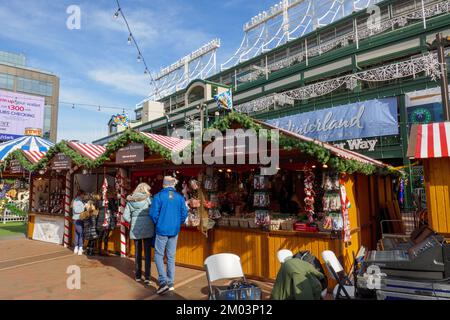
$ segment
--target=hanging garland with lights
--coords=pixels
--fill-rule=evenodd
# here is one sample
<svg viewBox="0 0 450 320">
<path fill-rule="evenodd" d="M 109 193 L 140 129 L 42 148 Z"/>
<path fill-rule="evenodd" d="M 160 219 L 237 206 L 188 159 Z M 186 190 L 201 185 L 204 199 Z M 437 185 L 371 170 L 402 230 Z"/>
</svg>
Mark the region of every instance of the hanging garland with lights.
<svg viewBox="0 0 450 320">
<path fill-rule="evenodd" d="M 12 152 L 11 152 L 0 165 L 0 171 L 2 172 L 6 171 L 6 170 L 9 165 L 11 160 L 17 160 L 21 166 L 23 168 L 29 171 L 33 171 L 34 167 L 32 163 L 28 160 L 20 150 L 16 150 Z"/>
<path fill-rule="evenodd" d="M 390 174 L 403 175 L 404 173 L 389 166 L 381 168 L 371 164 L 367 164 L 354 160 L 345 159 L 332 154 L 331 152 L 319 144 L 307 141 L 300 141 L 291 137 L 281 134 L 280 133 L 279 142 L 279 146 L 285 150 L 292 150 L 296 149 L 314 158 L 319 162 L 330 167 L 339 172 L 352 174 L 356 172 L 366 175 L 370 175 L 376 173 L 386 175 Z M 253 129 L 257 133 L 264 127 L 255 121 L 250 116 L 235 112 L 231 112 L 224 117 L 216 121 L 211 127 L 220 131 L 224 131 L 232 128 L 233 124 L 238 124 L 246 129 Z M 270 140 L 270 131 L 268 131 L 269 138 Z"/>
</svg>

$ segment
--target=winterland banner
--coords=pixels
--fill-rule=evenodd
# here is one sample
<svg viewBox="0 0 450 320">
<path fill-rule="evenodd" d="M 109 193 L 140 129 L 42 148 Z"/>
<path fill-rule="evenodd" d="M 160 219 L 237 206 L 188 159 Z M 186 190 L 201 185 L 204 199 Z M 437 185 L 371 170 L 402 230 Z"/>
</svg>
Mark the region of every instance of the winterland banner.
<svg viewBox="0 0 450 320">
<path fill-rule="evenodd" d="M 0 90 L 0 140 L 10 140 L 25 135 L 25 128 L 34 128 L 43 129 L 45 98 L 41 97 L 12 92 L 4 91 Z"/>
<path fill-rule="evenodd" d="M 322 141 L 338 141 L 340 140 L 395 135 L 399 135 L 397 104 L 397 98 L 387 98 L 361 102 L 320 110 L 288 116 L 277 119 L 268 120 L 267 123 L 280 128 Z"/>
</svg>

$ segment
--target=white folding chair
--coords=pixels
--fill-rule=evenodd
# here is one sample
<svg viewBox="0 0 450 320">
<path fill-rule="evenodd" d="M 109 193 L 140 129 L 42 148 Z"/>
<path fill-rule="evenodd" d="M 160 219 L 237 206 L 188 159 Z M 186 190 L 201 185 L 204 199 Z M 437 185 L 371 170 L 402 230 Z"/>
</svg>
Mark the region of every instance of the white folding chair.
<svg viewBox="0 0 450 320">
<path fill-rule="evenodd" d="M 344 269 L 339 261 L 336 256 L 334 252 L 327 250 L 322 252 L 322 257 L 325 263 L 329 273 L 333 279 L 337 281 L 338 284 L 335 287 L 333 291 L 333 295 L 335 299 L 344 298 L 350 299 L 354 298 L 355 294 L 355 288 L 348 277 L 345 273 Z M 341 292 L 344 294 L 342 296 Z"/>
<path fill-rule="evenodd" d="M 277 259 L 278 259 L 280 263 L 284 263 L 287 260 L 293 257 L 293 252 L 287 249 L 282 249 L 277 252 Z"/>
<path fill-rule="evenodd" d="M 222 253 L 210 256 L 205 259 L 204 264 L 206 272 L 210 294 L 210 298 L 214 299 L 213 289 L 212 282 L 219 280 L 241 278 L 246 281 L 242 268 L 239 256 L 229 253 Z"/>
</svg>

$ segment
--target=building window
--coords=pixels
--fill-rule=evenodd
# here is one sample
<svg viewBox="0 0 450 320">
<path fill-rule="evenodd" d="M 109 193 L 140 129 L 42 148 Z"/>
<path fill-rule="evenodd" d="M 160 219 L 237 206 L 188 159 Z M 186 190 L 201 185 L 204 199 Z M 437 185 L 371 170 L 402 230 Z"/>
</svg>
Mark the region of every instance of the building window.
<svg viewBox="0 0 450 320">
<path fill-rule="evenodd" d="M 14 90 L 14 76 L 8 74 L 0 73 L 0 88 L 3 89 L 10 90 Z"/>
<path fill-rule="evenodd" d="M 18 91 L 35 94 L 46 96 L 52 96 L 53 94 L 53 87 L 52 83 L 43 81 L 35 80 L 30 79 L 21 77 L 17 77 L 17 91 Z"/>
<path fill-rule="evenodd" d="M 18 54 L 2 51 L 0 51 L 0 62 L 18 66 L 25 66 L 26 64 L 26 59 L 24 55 L 22 54 Z"/>
</svg>

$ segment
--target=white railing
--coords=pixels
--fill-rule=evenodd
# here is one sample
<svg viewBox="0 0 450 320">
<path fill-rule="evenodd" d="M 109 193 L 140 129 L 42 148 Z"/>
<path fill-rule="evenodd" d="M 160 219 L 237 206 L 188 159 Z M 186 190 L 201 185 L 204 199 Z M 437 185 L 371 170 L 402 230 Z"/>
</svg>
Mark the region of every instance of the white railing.
<svg viewBox="0 0 450 320">
<path fill-rule="evenodd" d="M 450 12 L 450 0 L 440 2 L 426 6 L 424 11 L 421 7 L 397 17 L 388 20 L 382 21 L 378 27 L 371 26 L 367 26 L 363 28 L 357 27 L 351 32 L 340 36 L 329 41 L 324 42 L 312 48 L 308 49 L 306 44 L 303 51 L 294 55 L 268 65 L 267 66 L 238 77 L 237 80 L 240 82 L 249 82 L 254 81 L 265 75 L 288 67 L 300 62 L 304 61 L 306 57 L 311 58 L 328 52 L 338 47 L 346 46 L 357 41 L 363 40 L 375 35 L 380 34 L 389 30 L 393 30 L 397 27 L 403 27 L 407 25 L 410 20 L 419 20 L 423 19 L 423 12 L 425 12 L 425 17 L 428 18 Z"/>
</svg>

